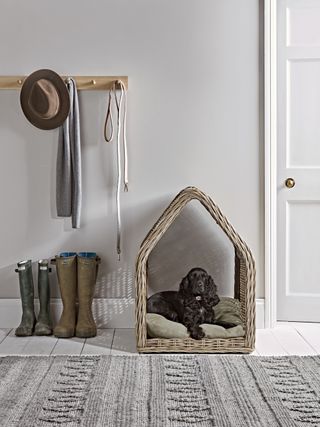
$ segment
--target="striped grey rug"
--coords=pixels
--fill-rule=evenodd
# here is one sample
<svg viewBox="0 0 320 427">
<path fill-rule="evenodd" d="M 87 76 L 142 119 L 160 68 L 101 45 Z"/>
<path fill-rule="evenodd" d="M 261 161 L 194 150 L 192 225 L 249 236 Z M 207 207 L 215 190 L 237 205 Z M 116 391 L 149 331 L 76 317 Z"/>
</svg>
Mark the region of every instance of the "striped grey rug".
<svg viewBox="0 0 320 427">
<path fill-rule="evenodd" d="M 320 357 L 279 357 L 221 356 L 145 355 L 141 356 L 104 356 L 10 357 L 0 358 L 0 426 L 55 426 L 162 427 L 253 426 L 288 426 L 320 426 Z"/>
</svg>

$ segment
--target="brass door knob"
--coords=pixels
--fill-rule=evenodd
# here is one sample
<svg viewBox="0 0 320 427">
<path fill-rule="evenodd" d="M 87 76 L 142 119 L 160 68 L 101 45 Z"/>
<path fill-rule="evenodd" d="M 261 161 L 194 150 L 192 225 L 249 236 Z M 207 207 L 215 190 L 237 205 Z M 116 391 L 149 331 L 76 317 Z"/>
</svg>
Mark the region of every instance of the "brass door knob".
<svg viewBox="0 0 320 427">
<path fill-rule="evenodd" d="M 292 178 L 287 178 L 285 182 L 286 187 L 289 188 L 293 188 L 295 185 L 295 180 Z"/>
</svg>

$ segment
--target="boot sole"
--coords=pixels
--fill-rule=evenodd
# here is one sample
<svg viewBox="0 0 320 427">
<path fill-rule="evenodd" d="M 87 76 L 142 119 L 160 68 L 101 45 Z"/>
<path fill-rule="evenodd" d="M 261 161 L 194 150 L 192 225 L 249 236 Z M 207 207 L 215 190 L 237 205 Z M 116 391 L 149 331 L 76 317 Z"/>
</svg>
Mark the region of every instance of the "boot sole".
<svg viewBox="0 0 320 427">
<path fill-rule="evenodd" d="M 90 333 L 80 333 L 76 332 L 75 336 L 79 338 L 91 338 L 96 336 L 97 334 L 96 332 Z"/>
<path fill-rule="evenodd" d="M 52 332 L 44 333 L 35 332 L 34 335 L 39 336 L 51 336 L 53 333 Z"/>
<path fill-rule="evenodd" d="M 19 334 L 15 333 L 15 336 L 20 337 L 22 337 L 33 336 L 33 332 L 32 331 L 29 333 L 23 334 Z"/>
<path fill-rule="evenodd" d="M 54 333 L 54 336 L 58 338 L 71 338 L 75 336 L 73 332 L 71 333 Z"/>
</svg>

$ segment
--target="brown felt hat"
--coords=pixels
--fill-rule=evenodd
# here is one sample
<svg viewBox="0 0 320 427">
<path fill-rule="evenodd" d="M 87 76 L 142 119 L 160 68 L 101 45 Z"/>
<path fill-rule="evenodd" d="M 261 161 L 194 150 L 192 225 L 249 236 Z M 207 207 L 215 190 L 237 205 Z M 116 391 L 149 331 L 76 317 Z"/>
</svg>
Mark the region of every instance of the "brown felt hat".
<svg viewBox="0 0 320 427">
<path fill-rule="evenodd" d="M 25 80 L 21 89 L 20 100 L 21 106 L 24 113 L 28 120 L 35 126 L 41 129 L 47 130 L 56 128 L 62 125 L 69 113 L 70 107 L 70 100 L 68 90 L 63 80 L 58 74 L 51 70 L 43 69 L 30 74 Z"/>
</svg>

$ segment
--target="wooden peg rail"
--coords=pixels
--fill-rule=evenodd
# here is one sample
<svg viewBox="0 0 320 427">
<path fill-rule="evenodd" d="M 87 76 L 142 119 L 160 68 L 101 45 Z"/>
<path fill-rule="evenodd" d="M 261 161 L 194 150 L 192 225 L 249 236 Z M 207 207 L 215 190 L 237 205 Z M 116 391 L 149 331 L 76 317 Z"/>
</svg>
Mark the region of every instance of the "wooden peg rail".
<svg viewBox="0 0 320 427">
<path fill-rule="evenodd" d="M 74 78 L 76 82 L 78 90 L 107 90 L 111 89 L 113 82 L 117 80 L 122 80 L 122 81 L 128 90 L 128 76 L 68 76 Z M 0 76 L 0 90 L 10 90 L 21 89 L 24 79 L 28 76 Z M 67 78 L 67 76 L 62 76 L 63 80 Z"/>
</svg>

